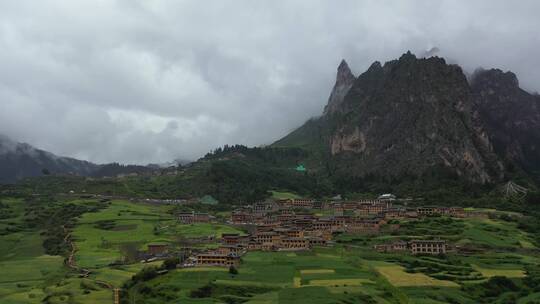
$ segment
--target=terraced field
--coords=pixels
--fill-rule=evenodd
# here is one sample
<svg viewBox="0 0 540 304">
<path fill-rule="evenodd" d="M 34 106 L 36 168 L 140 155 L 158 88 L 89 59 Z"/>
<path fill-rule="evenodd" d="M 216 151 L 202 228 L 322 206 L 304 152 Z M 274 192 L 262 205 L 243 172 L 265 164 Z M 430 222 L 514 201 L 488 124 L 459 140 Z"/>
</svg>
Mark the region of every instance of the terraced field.
<svg viewBox="0 0 540 304">
<path fill-rule="evenodd" d="M 435 279 L 424 274 L 420 273 L 407 273 L 403 267 L 396 265 L 389 265 L 387 266 L 382 266 L 376 267 L 376 270 L 386 278 L 392 285 L 396 287 L 417 286 L 431 286 L 454 287 L 459 287 L 458 284 L 451 281 Z"/>
<path fill-rule="evenodd" d="M 116 200 L 98 212 L 86 213 L 79 218 L 71 234 L 76 249 L 75 258 L 76 265 L 91 271 L 89 278 L 79 278 L 65 266 L 63 257 L 46 255 L 42 246 L 44 239 L 39 231 L 22 231 L 0 236 L 0 267 L 2 271 L 0 279 L 0 303 L 41 303 L 44 298 L 51 303 L 112 303 L 112 292 L 109 286 L 120 286 L 145 266 L 162 264 L 159 262 L 143 264 L 138 262 L 128 265 L 110 266 L 114 262 L 119 261 L 136 250 L 144 250 L 149 243 L 164 242 L 173 245 L 179 237 L 218 237 L 223 233 L 239 231 L 233 227 L 209 224 L 179 225 L 167 211 L 170 206 L 159 206 Z M 20 200 L 2 200 L 13 206 L 14 217 L 0 221 L 1 228 L 20 223 L 24 209 Z M 69 202 L 76 205 L 84 205 L 89 201 L 77 199 Z"/>
<path fill-rule="evenodd" d="M 519 287 L 530 279 L 531 269 L 540 264 L 540 254 L 531 235 L 520 229 L 516 223 L 495 219 L 468 218 L 464 219 L 432 218 L 411 222 L 401 222 L 402 229 L 396 232 L 373 236 L 343 234 L 335 238 L 336 245 L 303 252 L 250 252 L 244 256 L 237 274 L 230 274 L 228 269 L 211 267 L 177 269 L 134 286 L 126 291 L 141 303 L 307 303 L 476 303 L 481 294 L 475 295 L 476 290 L 497 290 L 504 287 L 488 285 L 504 279 Z M 46 254 L 43 245 L 46 236 L 43 231 L 28 228 L 10 231 L 28 222 L 26 211 L 20 200 L 4 200 L 13 216 L 0 221 L 0 229 L 7 232 L 0 236 L 0 303 L 14 304 L 25 303 L 112 303 L 112 287 L 121 287 L 146 266 L 161 266 L 159 261 L 145 264 L 129 259 L 136 250 L 145 250 L 149 243 L 166 243 L 173 247 L 183 246 L 191 240 L 203 240 L 201 244 L 191 243 L 195 247 L 217 246 L 217 239 L 224 233 L 241 232 L 237 228 L 224 224 L 206 224 L 184 225 L 177 223 L 169 212 L 170 206 L 160 206 L 117 200 L 108 203 L 100 209 L 85 213 L 74 221 L 71 237 L 77 250 L 74 256 L 76 265 L 91 270 L 89 277 L 82 278 L 74 271 L 65 266 L 63 256 Z M 377 253 L 372 249 L 373 245 L 398 239 L 426 238 L 439 237 L 461 246 L 475 246 L 481 250 L 470 254 L 451 253 L 446 256 L 412 256 L 408 254 Z M 517 303 L 533 303 L 540 298 L 540 293 L 531 292 L 518 299 Z M 79 199 L 68 202 L 79 206 L 94 203 L 90 200 Z M 128 261 L 126 265 L 113 265 L 118 261 Z"/>
</svg>

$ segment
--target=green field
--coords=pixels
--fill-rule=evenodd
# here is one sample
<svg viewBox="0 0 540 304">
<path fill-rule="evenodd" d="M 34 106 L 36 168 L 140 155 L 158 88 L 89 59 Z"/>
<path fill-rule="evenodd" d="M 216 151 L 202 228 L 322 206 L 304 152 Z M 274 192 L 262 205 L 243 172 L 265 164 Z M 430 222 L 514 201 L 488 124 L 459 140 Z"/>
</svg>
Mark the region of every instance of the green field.
<svg viewBox="0 0 540 304">
<path fill-rule="evenodd" d="M 217 224 L 205 224 L 179 225 L 169 212 L 170 206 L 158 206 L 119 200 L 114 200 L 105 208 L 97 212 L 86 213 L 79 218 L 72 232 L 72 238 L 77 249 L 75 259 L 77 266 L 89 269 L 91 273 L 88 279 L 80 279 L 65 266 L 63 257 L 46 255 L 42 246 L 44 240 L 39 231 L 22 231 L 0 236 L 0 267 L 2 274 L 0 281 L 0 303 L 41 303 L 45 296 L 52 303 L 94 303 L 111 301 L 112 293 L 103 283 L 119 287 L 144 267 L 150 265 L 160 266 L 161 262 L 143 264 L 136 262 L 130 265 L 118 266 L 108 266 L 113 262 L 122 260 L 128 250 L 145 250 L 147 244 L 161 242 L 167 243 L 173 246 L 182 238 L 220 237 L 222 233 L 242 232 L 230 226 Z M 6 226 L 21 223 L 24 209 L 20 200 L 4 200 L 14 212 L 14 217 L 0 221 L 0 225 Z M 89 200 L 70 200 L 69 202 L 76 205 L 85 205 Z M 100 228 L 100 224 L 108 223 L 107 229 Z"/>
<path fill-rule="evenodd" d="M 250 303 L 264 303 L 269 300 L 272 304 L 278 298 L 280 303 L 291 303 L 301 298 L 305 301 L 309 300 L 315 303 L 328 303 L 337 298 L 353 298 L 370 294 L 376 299 L 383 300 L 378 296 L 384 292 L 378 289 L 375 284 L 378 275 L 371 271 L 368 265 L 359 263 L 352 258 L 347 257 L 341 258 L 338 251 L 332 248 L 320 248 L 312 252 L 300 252 L 293 255 L 283 252 L 250 252 L 243 259 L 238 275 L 232 276 L 223 268 L 184 269 L 174 271 L 151 282 L 149 288 L 161 289 L 161 286 L 177 286 L 181 287 L 173 296 L 185 303 L 211 303 L 215 300 L 194 299 L 189 297 L 190 291 L 201 287 L 211 282 L 216 285 L 218 289 L 225 289 L 234 294 L 244 287 L 258 294 L 248 299 Z M 146 303 L 155 303 L 150 299 L 145 299 Z"/>
<path fill-rule="evenodd" d="M 184 303 L 212 303 L 234 298 L 247 303 L 298 303 L 307 301 L 318 303 L 477 303 L 477 296 L 463 290 L 477 284 L 481 286 L 491 278 L 501 277 L 519 281 L 527 276 L 526 269 L 539 264 L 540 256 L 533 244 L 533 238 L 518 228 L 515 223 L 500 220 L 467 218 L 463 219 L 429 218 L 412 222 L 404 222 L 403 229 L 396 233 L 377 236 L 343 235 L 337 238 L 338 244 L 330 248 L 318 248 L 310 252 L 249 252 L 243 259 L 238 275 L 231 275 L 221 268 L 207 268 L 199 270 L 177 270 L 142 285 L 154 295 L 162 294 L 156 298 L 145 298 L 144 294 L 137 295 L 151 303 L 168 303 L 167 298 L 179 299 Z M 447 257 L 413 256 L 406 254 L 381 254 L 371 250 L 374 244 L 399 238 L 406 239 L 440 236 L 460 244 L 472 244 L 482 249 L 476 254 L 462 255 L 451 253 Z M 190 296 L 192 292 L 204 287 L 211 291 L 207 297 L 195 298 Z M 167 291 L 159 286 L 170 286 Z M 529 246 L 522 246 L 522 242 L 528 242 Z"/>
<path fill-rule="evenodd" d="M 404 267 L 394 262 L 389 262 L 393 259 L 383 254 L 376 254 L 338 247 L 333 248 L 318 248 L 311 252 L 298 252 L 293 254 L 284 252 L 250 252 L 243 259 L 238 275 L 231 275 L 223 268 L 210 268 L 177 270 L 153 280 L 143 286 L 154 295 L 162 293 L 163 298 L 155 299 L 146 298 L 142 293 L 138 295 L 149 303 L 167 303 L 167 297 L 181 300 L 184 303 L 211 303 L 230 296 L 243 298 L 248 303 L 292 303 L 300 301 L 308 301 L 318 303 L 350 302 L 355 303 L 396 303 L 453 303 L 475 303 L 473 299 L 460 289 L 460 283 L 449 280 L 441 280 L 422 273 L 408 273 Z M 481 268 L 481 272 L 487 274 L 484 280 L 494 275 L 506 275 L 511 278 L 522 277 L 524 273 L 514 269 L 492 269 L 488 270 Z M 190 298 L 191 292 L 204 286 L 211 286 L 212 295 L 206 298 Z M 161 286 L 168 286 L 167 291 Z"/>
<path fill-rule="evenodd" d="M 229 274 L 228 269 L 210 267 L 177 269 L 153 279 L 135 284 L 126 291 L 140 303 L 358 303 L 475 303 L 485 298 L 488 304 L 493 299 L 475 290 L 498 290 L 504 287 L 490 285 L 493 279 L 506 278 L 521 288 L 530 281 L 540 262 L 540 256 L 534 237 L 520 228 L 516 222 L 493 219 L 466 218 L 454 219 L 434 217 L 413 221 L 399 221 L 401 230 L 373 236 L 343 234 L 335 237 L 336 245 L 305 252 L 250 252 L 243 257 L 236 275 Z M 79 303 L 112 303 L 112 292 L 108 286 L 121 287 L 146 266 L 161 266 L 161 261 L 144 264 L 129 258 L 135 250 L 145 250 L 150 243 L 168 243 L 173 249 L 188 245 L 192 247 L 213 247 L 222 233 L 245 233 L 224 223 L 182 225 L 177 222 L 170 211 L 173 206 L 148 204 L 117 200 L 101 204 L 99 209 L 84 213 L 71 223 L 72 238 L 77 249 L 75 256 L 76 265 L 91 270 L 89 277 L 83 278 L 65 266 L 63 256 L 46 254 L 43 243 L 47 234 L 31 225 L 33 214 L 26 211 L 23 200 L 3 199 L 13 216 L 0 220 L 0 230 L 5 231 L 0 237 L 0 303 Z M 398 239 L 428 238 L 439 237 L 459 246 L 469 246 L 478 250 L 474 253 L 463 255 L 453 252 L 441 257 L 378 253 L 371 249 L 373 245 Z M 506 290 L 499 298 L 514 297 L 516 303 L 533 303 L 540 298 L 540 291 L 526 294 Z M 58 203 L 80 206 L 95 205 L 96 200 L 72 199 Z M 291 193 L 276 192 L 278 196 L 295 196 Z M 120 261 L 128 261 L 123 265 L 110 265 Z M 221 211 L 220 215 L 227 216 L 229 211 Z"/>
<path fill-rule="evenodd" d="M 59 256 L 55 256 L 45 255 L 41 245 L 42 239 L 38 232 L 19 232 L 0 237 L 0 303 L 40 303 L 44 293 L 42 289 L 51 280 L 55 280 L 62 276 L 65 272 L 63 265 L 63 258 Z"/>
</svg>

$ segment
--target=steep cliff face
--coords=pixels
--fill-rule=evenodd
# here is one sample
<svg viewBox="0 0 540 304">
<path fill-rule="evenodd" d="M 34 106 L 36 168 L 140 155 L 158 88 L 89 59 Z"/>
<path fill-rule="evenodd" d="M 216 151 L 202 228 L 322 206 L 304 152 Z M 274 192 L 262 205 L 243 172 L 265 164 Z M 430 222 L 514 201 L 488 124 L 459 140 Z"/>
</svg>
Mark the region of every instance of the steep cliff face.
<svg viewBox="0 0 540 304">
<path fill-rule="evenodd" d="M 324 110 L 324 115 L 328 114 L 333 113 L 339 110 L 341 104 L 345 96 L 353 85 L 355 80 L 355 76 L 354 76 L 345 60 L 342 60 L 337 70 L 336 82 L 331 92 L 327 105 Z"/>
<path fill-rule="evenodd" d="M 474 102 L 474 109 L 478 114 L 478 118 L 485 129 L 488 137 L 498 155 L 506 161 L 518 166 L 526 171 L 531 172 L 540 170 L 540 97 L 529 93 L 521 89 L 516 75 L 510 72 L 506 72 L 496 69 L 480 70 L 475 72 L 471 80 Z"/>
<path fill-rule="evenodd" d="M 484 149 L 489 151 L 489 147 L 479 147 L 483 142 L 478 139 L 472 118 L 471 92 L 464 74 L 458 66 L 445 64 L 444 59 L 433 57 L 426 59 L 418 59 L 410 53 L 406 53 L 398 60 L 388 62 L 383 66 L 376 61 L 364 74 L 360 75 L 344 99 L 339 111 L 327 114 L 325 118 L 333 121 L 329 145 L 332 155 L 339 159 L 338 170 L 347 171 L 356 175 L 373 174 L 392 177 L 407 175 L 420 176 L 436 168 L 444 168 L 469 180 L 481 183 L 490 182 L 493 178 L 480 150 Z"/>
</svg>

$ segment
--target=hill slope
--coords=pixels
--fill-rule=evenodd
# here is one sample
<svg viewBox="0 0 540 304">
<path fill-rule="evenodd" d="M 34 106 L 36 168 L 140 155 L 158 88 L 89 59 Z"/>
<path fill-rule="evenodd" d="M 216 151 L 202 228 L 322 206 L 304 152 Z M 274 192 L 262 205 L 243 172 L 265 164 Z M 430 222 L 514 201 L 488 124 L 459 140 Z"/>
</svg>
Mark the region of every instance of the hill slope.
<svg viewBox="0 0 540 304">
<path fill-rule="evenodd" d="M 18 143 L 4 136 L 0 136 L 0 183 L 13 182 L 21 178 L 27 177 L 40 176 L 44 174 L 44 171 L 52 173 L 69 173 L 81 175 L 88 175 L 98 169 L 98 165 L 85 161 L 64 157 L 59 157 L 53 154 L 43 150 L 37 149 L 25 143 Z"/>
<path fill-rule="evenodd" d="M 45 174 L 69 174 L 73 175 L 101 177 L 106 176 L 115 176 L 119 174 L 148 172 L 154 169 L 145 166 L 125 165 L 121 165 L 116 163 L 100 165 L 85 161 L 67 157 L 61 157 L 49 152 L 35 148 L 25 143 L 19 143 L 12 140 L 5 136 L 0 135 L 0 183 L 12 183 L 23 178 L 41 176 Z"/>
</svg>

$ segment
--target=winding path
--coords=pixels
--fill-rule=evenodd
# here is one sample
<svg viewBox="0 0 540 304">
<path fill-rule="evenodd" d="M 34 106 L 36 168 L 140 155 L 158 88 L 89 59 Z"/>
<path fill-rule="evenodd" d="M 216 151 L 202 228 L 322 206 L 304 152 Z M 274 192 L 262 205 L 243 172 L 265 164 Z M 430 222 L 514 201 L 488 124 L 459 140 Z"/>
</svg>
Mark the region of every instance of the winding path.
<svg viewBox="0 0 540 304">
<path fill-rule="evenodd" d="M 80 273 L 80 277 L 87 278 L 91 272 L 90 270 L 77 266 L 75 258 L 75 254 L 77 250 L 76 244 L 73 241 L 71 237 L 71 232 L 64 226 L 62 226 L 65 234 L 64 241 L 66 243 L 68 243 L 71 249 L 67 260 L 66 265 L 70 268 Z M 113 290 L 113 296 L 114 304 L 120 304 L 120 289 L 115 287 L 111 284 L 105 281 L 97 280 L 93 280 L 94 282 L 107 288 Z"/>
</svg>

